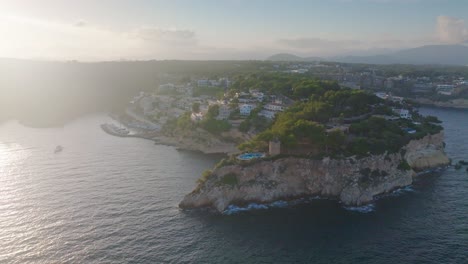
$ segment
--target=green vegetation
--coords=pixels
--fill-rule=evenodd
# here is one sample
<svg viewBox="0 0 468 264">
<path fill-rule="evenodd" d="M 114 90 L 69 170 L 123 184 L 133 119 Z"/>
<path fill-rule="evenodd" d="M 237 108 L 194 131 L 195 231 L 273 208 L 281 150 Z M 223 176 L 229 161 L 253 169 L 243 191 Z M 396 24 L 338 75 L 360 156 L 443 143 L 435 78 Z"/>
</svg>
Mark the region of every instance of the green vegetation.
<svg viewBox="0 0 468 264">
<path fill-rule="evenodd" d="M 301 99 L 286 111 L 277 115 L 274 121 L 253 139 L 240 145 L 239 148 L 244 151 L 266 151 L 270 140 L 277 138 L 281 141 L 284 152 L 293 155 L 308 155 L 312 157 L 322 157 L 326 155 L 335 157 L 354 156 L 362 157 L 374 154 L 393 153 L 397 152 L 412 139 L 419 139 L 429 134 L 434 134 L 441 131 L 440 121 L 435 117 L 423 117 L 414 112 L 414 117 L 419 123 L 415 124 L 410 120 L 401 119 L 394 121 L 387 120 L 381 117 L 375 117 L 371 115 L 395 116 L 391 107 L 404 107 L 398 103 L 383 100 L 365 91 L 340 88 L 336 83 L 320 81 L 306 77 L 276 74 L 260 75 L 256 74 L 235 83 L 235 88 L 248 87 L 253 87 L 265 92 L 287 94 L 296 99 Z M 254 123 L 252 115 L 242 123 L 239 129 L 244 132 L 249 131 Z M 349 128 L 346 133 L 338 129 L 326 129 L 335 126 Z M 410 134 L 405 130 L 414 129 L 417 133 Z M 270 87 L 265 89 L 261 87 Z"/>
<path fill-rule="evenodd" d="M 219 135 L 223 132 L 228 131 L 232 126 L 225 120 L 215 120 L 219 112 L 219 106 L 216 105 L 209 108 L 208 112 L 205 117 L 201 122 L 197 123 L 192 122 L 189 111 L 176 119 L 168 120 L 164 126 L 162 132 L 167 135 L 173 135 L 177 133 L 185 134 L 190 132 L 194 130 L 199 127 L 215 135 Z"/>
<path fill-rule="evenodd" d="M 272 122 L 263 116 L 259 116 L 258 114 L 263 108 L 263 104 L 259 104 L 255 109 L 251 111 L 250 115 L 240 124 L 239 129 L 240 131 L 245 133 L 252 129 L 252 128 L 257 132 L 261 132 L 267 129 L 271 123 Z"/>
<path fill-rule="evenodd" d="M 211 87 L 205 86 L 207 87 L 195 87 L 193 90 L 193 96 L 198 96 L 205 95 L 214 97 L 218 97 L 223 95 L 224 93 L 224 89 L 220 87 Z"/>
<path fill-rule="evenodd" d="M 229 173 L 220 178 L 220 183 L 224 185 L 235 186 L 238 184 L 238 179 L 236 174 L 232 173 Z"/>
<path fill-rule="evenodd" d="M 210 170 L 205 170 L 202 174 L 202 175 L 197 181 L 198 184 L 200 185 L 206 182 L 212 175 L 212 171 Z"/>
<path fill-rule="evenodd" d="M 397 168 L 400 170 L 402 170 L 406 171 L 411 170 L 411 166 L 408 164 L 406 160 L 402 160 L 404 161 L 401 161 Z"/>
<path fill-rule="evenodd" d="M 308 76 L 293 75 L 280 73 L 257 73 L 247 76 L 240 76 L 236 77 L 230 91 L 231 95 L 241 91 L 248 92 L 248 89 L 255 89 L 272 94 L 280 94 L 287 95 L 293 99 L 299 99 L 307 98 L 315 94 L 320 94 L 328 90 L 339 90 L 340 88 L 336 82 L 313 79 Z"/>
<path fill-rule="evenodd" d="M 354 140 L 352 140 L 349 146 L 349 149 L 351 153 L 364 156 L 368 154 L 382 154 L 386 151 L 393 153 L 398 152 L 402 146 L 408 143 L 409 138 L 401 128 L 395 123 L 382 118 L 372 117 L 371 118 L 352 124 L 349 130 L 352 134 L 356 136 Z"/>
<path fill-rule="evenodd" d="M 218 105 L 214 105 L 209 107 L 208 111 L 205 116 L 205 118 L 199 123 L 200 127 L 213 134 L 218 135 L 223 132 L 228 131 L 231 127 L 231 125 L 225 120 L 216 120 L 217 115 L 218 117 L 219 111 L 219 107 Z"/>
<path fill-rule="evenodd" d="M 231 126 L 228 121 L 224 120 L 208 119 L 204 119 L 204 120 L 200 122 L 200 127 L 213 134 L 218 135 L 222 133 L 223 132 L 230 130 Z"/>
</svg>

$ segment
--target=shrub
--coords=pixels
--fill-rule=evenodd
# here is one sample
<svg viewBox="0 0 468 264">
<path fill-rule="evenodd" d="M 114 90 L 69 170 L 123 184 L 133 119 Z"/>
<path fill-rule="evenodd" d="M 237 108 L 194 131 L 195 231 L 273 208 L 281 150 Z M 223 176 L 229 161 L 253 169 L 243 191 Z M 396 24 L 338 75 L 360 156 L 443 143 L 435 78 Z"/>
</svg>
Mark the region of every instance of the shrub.
<svg viewBox="0 0 468 264">
<path fill-rule="evenodd" d="M 233 173 L 229 173 L 225 175 L 220 179 L 221 184 L 227 185 L 234 186 L 238 184 L 238 182 L 237 175 Z"/>
<path fill-rule="evenodd" d="M 236 159 L 233 157 L 228 157 L 230 158 L 225 158 L 223 159 L 215 165 L 215 169 L 216 169 L 227 166 L 236 164 Z"/>
<path fill-rule="evenodd" d="M 404 161 L 401 161 L 397 168 L 400 170 L 411 170 L 411 168 L 407 161 L 406 160 L 402 160 Z"/>
<path fill-rule="evenodd" d="M 213 174 L 211 170 L 205 170 L 202 174 L 202 175 L 197 181 L 197 183 L 201 185 L 202 184 L 206 182 L 212 175 Z"/>
</svg>

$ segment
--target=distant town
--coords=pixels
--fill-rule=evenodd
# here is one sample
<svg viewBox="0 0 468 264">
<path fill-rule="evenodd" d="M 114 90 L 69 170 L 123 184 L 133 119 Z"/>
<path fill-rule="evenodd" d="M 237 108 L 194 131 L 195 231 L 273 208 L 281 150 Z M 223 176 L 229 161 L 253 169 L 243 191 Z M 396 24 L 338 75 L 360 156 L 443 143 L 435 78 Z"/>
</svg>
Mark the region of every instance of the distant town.
<svg viewBox="0 0 468 264">
<path fill-rule="evenodd" d="M 298 101 L 308 100 L 307 98 L 289 97 L 287 93 L 279 93 L 265 87 L 248 86 L 241 78 L 248 79 L 249 75 L 234 75 L 229 73 L 224 76 L 211 77 L 207 76 L 194 76 L 188 77 L 175 74 L 168 74 L 161 78 L 160 83 L 152 92 L 140 92 L 130 99 L 124 113 L 131 119 L 126 123 L 130 127 L 160 132 L 168 122 L 176 120 L 182 116 L 188 114 L 192 123 L 199 123 L 207 119 L 207 114 L 213 119 L 224 123 L 225 127 L 235 128 L 244 133 L 255 134 L 263 129 L 251 130 L 252 117 L 256 119 L 254 123 L 265 123 L 265 128 L 281 112 L 286 110 Z M 455 71 L 436 75 L 437 71 L 424 69 L 424 66 L 418 66 L 414 69 L 408 69 L 401 65 L 387 66 L 310 62 L 305 63 L 293 62 L 271 62 L 258 65 L 252 76 L 263 75 L 267 76 L 272 75 L 293 76 L 299 78 L 330 81 L 344 88 L 355 90 L 364 90 L 374 94 L 381 99 L 399 103 L 401 106 L 405 99 L 415 103 L 438 105 L 452 107 L 468 107 L 468 84 L 463 73 L 459 74 Z M 412 119 L 411 110 L 404 107 L 393 107 L 392 110 L 397 118 Z"/>
</svg>

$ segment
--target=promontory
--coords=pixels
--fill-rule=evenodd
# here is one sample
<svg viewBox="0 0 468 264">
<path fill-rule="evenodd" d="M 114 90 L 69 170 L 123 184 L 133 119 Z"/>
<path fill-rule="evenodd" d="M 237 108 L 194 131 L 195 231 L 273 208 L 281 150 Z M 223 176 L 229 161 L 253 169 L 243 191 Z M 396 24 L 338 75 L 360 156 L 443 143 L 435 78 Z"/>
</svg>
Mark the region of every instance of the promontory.
<svg viewBox="0 0 468 264">
<path fill-rule="evenodd" d="M 269 203 L 280 200 L 286 200 L 310 196 L 317 196 L 333 198 L 346 205 L 362 205 L 372 202 L 377 196 L 412 184 L 415 177 L 430 169 L 449 165 L 449 160 L 444 151 L 444 135 L 441 123 L 436 117 L 420 115 L 414 102 L 391 96 L 385 98 L 369 92 L 344 88 L 329 82 L 314 81 L 309 83 L 292 84 L 290 88 L 284 90 L 275 99 L 291 98 L 292 104 L 287 108 L 277 113 L 270 123 L 239 145 L 240 153 L 223 159 L 211 170 L 205 171 L 192 192 L 186 195 L 179 205 L 182 209 L 191 208 L 210 207 L 222 212 L 230 205 L 243 205 L 251 203 Z M 255 122 L 251 121 L 250 126 L 255 127 Z"/>
</svg>

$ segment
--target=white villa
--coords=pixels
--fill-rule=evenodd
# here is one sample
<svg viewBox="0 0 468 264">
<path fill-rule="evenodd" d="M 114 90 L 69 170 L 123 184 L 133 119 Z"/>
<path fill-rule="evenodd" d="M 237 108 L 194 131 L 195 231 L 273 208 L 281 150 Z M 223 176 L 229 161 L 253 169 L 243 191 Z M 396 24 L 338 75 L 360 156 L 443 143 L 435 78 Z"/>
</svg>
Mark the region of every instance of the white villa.
<svg viewBox="0 0 468 264">
<path fill-rule="evenodd" d="M 204 115 L 200 112 L 198 113 L 192 113 L 191 116 L 191 120 L 195 122 L 201 121 L 202 120 Z"/>
<path fill-rule="evenodd" d="M 389 95 L 387 93 L 383 92 L 376 92 L 375 95 L 380 98 L 385 100 L 389 98 Z"/>
<path fill-rule="evenodd" d="M 154 106 L 155 100 L 154 96 L 143 96 L 143 97 L 139 99 L 139 105 L 142 110 L 144 115 L 150 115 L 154 112 L 155 108 Z"/>
<path fill-rule="evenodd" d="M 251 104 L 243 104 L 239 106 L 240 114 L 246 116 L 250 115 L 251 111 L 255 108 L 255 105 Z"/>
<path fill-rule="evenodd" d="M 224 104 L 220 104 L 219 107 L 219 113 L 217 117 L 215 118 L 218 120 L 227 120 L 229 117 L 232 111 L 229 107 L 228 105 Z"/>
<path fill-rule="evenodd" d="M 257 101 L 262 102 L 264 99 L 264 95 L 265 97 L 264 93 L 257 91 L 252 91 L 251 94 L 251 96 L 257 100 Z"/>
<path fill-rule="evenodd" d="M 393 109 L 394 112 L 400 116 L 400 118 L 407 119 L 411 119 L 412 117 L 412 116 L 409 111 L 410 110 L 404 109 Z"/>
<path fill-rule="evenodd" d="M 456 85 L 446 84 L 439 84 L 436 89 L 439 94 L 446 95 L 451 95 L 453 93 L 455 86 Z"/>
</svg>

